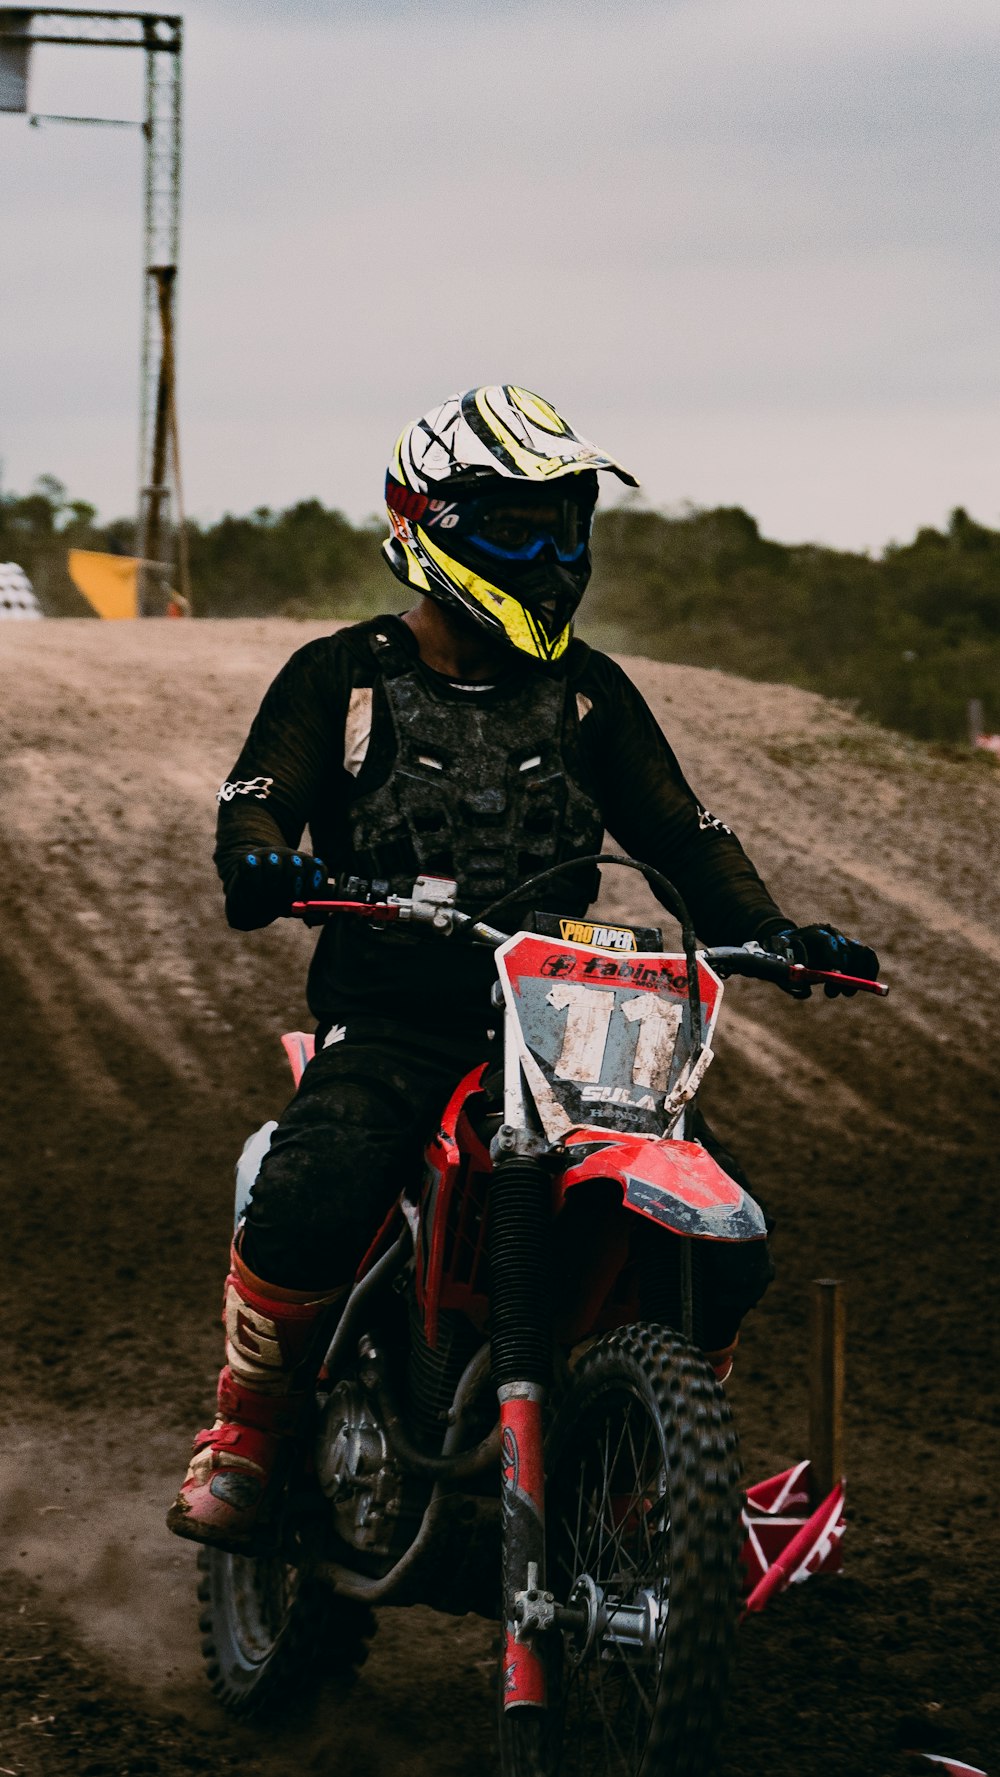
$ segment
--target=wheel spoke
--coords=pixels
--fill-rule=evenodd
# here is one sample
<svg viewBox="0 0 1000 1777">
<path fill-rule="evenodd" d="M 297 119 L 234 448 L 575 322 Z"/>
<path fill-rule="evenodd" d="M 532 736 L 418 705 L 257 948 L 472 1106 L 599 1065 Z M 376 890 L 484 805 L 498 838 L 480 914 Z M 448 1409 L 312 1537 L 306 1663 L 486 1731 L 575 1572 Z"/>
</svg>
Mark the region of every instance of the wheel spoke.
<svg viewBox="0 0 1000 1777">
<path fill-rule="evenodd" d="M 582 1563 L 583 1570 L 589 1572 L 591 1568 L 595 1543 L 600 1529 L 601 1521 L 600 1510 L 596 1504 L 593 1509 L 593 1517 L 588 1544 Z M 606 1463 L 608 1447 L 610 1439 L 610 1426 L 605 1422 L 605 1440 L 603 1466 L 603 1472 L 606 1476 Z M 604 1498 L 604 1491 L 598 1482 L 596 1501 Z M 581 1477 L 581 1485 L 585 1484 L 584 1477 Z"/>
<path fill-rule="evenodd" d="M 652 1583 L 661 1577 L 654 1565 L 654 1553 L 649 1531 L 648 1494 L 662 1477 L 662 1464 L 658 1448 L 655 1452 L 659 1473 L 650 1486 L 645 1479 L 651 1444 L 656 1444 L 651 1429 L 647 1421 L 641 1460 L 635 1453 L 635 1447 L 630 1422 L 628 1429 L 633 1461 L 633 1471 L 638 1478 L 627 1510 L 623 1516 L 614 1548 L 614 1557 L 617 1562 L 623 1557 L 628 1561 L 632 1571 L 629 1577 L 634 1588 Z M 645 1542 L 648 1561 L 645 1566 L 624 1546 L 625 1532 L 636 1518 Z"/>
<path fill-rule="evenodd" d="M 628 1427 L 629 1409 L 627 1405 L 623 1415 L 614 1456 L 610 1458 L 611 1428 L 611 1413 L 605 1416 L 605 1431 L 600 1486 L 594 1509 L 594 1524 L 583 1564 L 584 1571 L 603 1570 L 605 1566 L 605 1552 L 608 1547 L 620 1546 L 620 1533 L 627 1523 L 627 1513 L 623 1519 L 621 1527 L 615 1525 L 615 1507 L 614 1476 L 618 1468 Z M 599 1534 L 602 1539 L 595 1550 Z"/>
<path fill-rule="evenodd" d="M 606 1749 L 610 1739 L 613 1744 L 624 1771 L 629 1771 L 605 1706 L 604 1687 L 606 1674 L 602 1665 L 598 1660 L 597 1667 L 597 1678 L 598 1705 Z M 609 1773 L 611 1777 L 610 1766 L 605 1766 Z"/>
<path fill-rule="evenodd" d="M 616 1644 L 612 1644 L 616 1670 L 624 1671 L 636 1693 L 648 1721 L 651 1718 L 655 1699 L 655 1686 L 652 1697 L 641 1685 L 636 1669 L 636 1663 L 629 1655 L 629 1651 Z"/>
<path fill-rule="evenodd" d="M 577 1503 L 576 1526 L 573 1538 L 573 1558 L 576 1569 L 580 1569 L 579 1559 L 585 1492 L 582 1476 L 577 1489 Z M 571 1582 L 575 1576 L 575 1572 L 569 1576 Z"/>
<path fill-rule="evenodd" d="M 645 1429 L 645 1436 L 641 1461 L 636 1455 L 631 1423 L 630 1418 L 629 1427 L 629 1439 L 634 1471 L 640 1477 L 645 1474 L 648 1457 L 650 1436 L 650 1429 L 647 1421 Z M 642 1532 L 645 1540 L 647 1554 L 651 1564 L 652 1560 L 652 1547 L 649 1531 L 649 1522 L 650 1514 L 648 1510 L 642 1509 L 640 1515 Z"/>
</svg>

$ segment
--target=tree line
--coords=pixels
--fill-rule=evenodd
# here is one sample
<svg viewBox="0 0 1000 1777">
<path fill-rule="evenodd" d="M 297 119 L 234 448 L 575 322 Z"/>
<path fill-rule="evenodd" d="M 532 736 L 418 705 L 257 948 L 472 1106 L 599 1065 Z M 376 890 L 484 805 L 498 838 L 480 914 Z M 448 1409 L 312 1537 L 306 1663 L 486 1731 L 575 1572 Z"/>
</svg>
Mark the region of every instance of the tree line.
<svg viewBox="0 0 1000 1777">
<path fill-rule="evenodd" d="M 987 729 L 1000 732 L 1000 534 L 956 508 L 943 529 L 921 528 L 910 543 L 892 544 L 876 557 L 807 544 L 788 545 L 763 537 L 754 518 L 739 507 L 659 512 L 629 501 L 597 513 L 593 581 L 581 613 L 580 633 L 601 646 L 798 686 L 851 702 L 861 713 L 922 740 L 963 741 L 968 699 L 981 699 Z M 202 617 L 356 618 L 398 606 L 404 596 L 381 559 L 382 520 L 354 524 L 341 512 L 310 498 L 278 512 L 262 506 L 248 515 L 187 526 L 196 612 Z M 0 494 L 0 557 L 23 565 L 49 615 L 88 614 L 64 568 L 68 546 L 129 553 L 133 534 L 131 519 L 100 524 L 95 508 L 46 475 L 28 495 Z"/>
</svg>

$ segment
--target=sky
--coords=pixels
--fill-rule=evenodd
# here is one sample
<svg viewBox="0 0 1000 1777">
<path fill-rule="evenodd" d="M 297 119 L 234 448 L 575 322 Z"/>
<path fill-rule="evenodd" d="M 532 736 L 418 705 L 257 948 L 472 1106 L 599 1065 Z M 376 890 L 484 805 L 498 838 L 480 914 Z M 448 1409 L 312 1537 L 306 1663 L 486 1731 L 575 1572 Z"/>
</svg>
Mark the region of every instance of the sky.
<svg viewBox="0 0 1000 1777">
<path fill-rule="evenodd" d="M 1000 526 L 1000 174 L 996 95 L 1000 82 L 1000 11 L 995 0 L 534 0 L 188 0 L 185 15 L 184 183 L 179 311 L 179 398 L 186 505 L 202 520 L 315 496 L 359 519 L 379 508 L 386 458 L 401 426 L 451 393 L 476 383 L 511 380 L 546 395 L 575 427 L 632 468 L 650 505 L 742 505 L 776 538 L 877 550 L 962 506 Z M 4 486 L 21 491 L 49 471 L 109 517 L 134 506 L 141 271 L 141 146 L 132 132 L 48 126 L 0 116 L 0 450 Z M 139 55 L 52 47 L 34 52 L 31 109 L 138 117 L 142 101 Z"/>
</svg>

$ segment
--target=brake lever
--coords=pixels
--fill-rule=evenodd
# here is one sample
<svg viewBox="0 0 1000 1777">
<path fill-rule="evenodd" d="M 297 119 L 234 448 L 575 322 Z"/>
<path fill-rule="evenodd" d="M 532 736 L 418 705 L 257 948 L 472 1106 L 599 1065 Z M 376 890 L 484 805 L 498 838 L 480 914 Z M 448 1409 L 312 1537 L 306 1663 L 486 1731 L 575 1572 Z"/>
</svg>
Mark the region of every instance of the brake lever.
<svg viewBox="0 0 1000 1777">
<path fill-rule="evenodd" d="M 292 915 L 301 918 L 307 926 L 321 925 L 333 913 L 342 912 L 384 923 L 395 921 L 401 917 L 401 908 L 391 903 L 365 902 L 340 900 L 316 901 L 293 901 L 290 911 Z"/>
<path fill-rule="evenodd" d="M 888 984 L 869 978 L 854 977 L 837 971 L 823 971 L 811 969 L 807 965 L 791 962 L 787 964 L 789 980 L 811 985 L 832 982 L 844 987 L 849 987 L 859 992 L 865 992 L 884 998 L 889 995 L 890 989 Z"/>
</svg>

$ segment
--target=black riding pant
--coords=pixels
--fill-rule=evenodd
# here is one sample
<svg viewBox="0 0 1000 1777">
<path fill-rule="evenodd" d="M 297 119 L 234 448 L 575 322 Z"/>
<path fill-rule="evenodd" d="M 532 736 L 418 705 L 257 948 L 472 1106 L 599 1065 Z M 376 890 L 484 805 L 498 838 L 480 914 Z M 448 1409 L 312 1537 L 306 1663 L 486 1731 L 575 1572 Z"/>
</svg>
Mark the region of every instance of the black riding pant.
<svg viewBox="0 0 1000 1777">
<path fill-rule="evenodd" d="M 241 1252 L 250 1268 L 261 1279 L 285 1288 L 322 1292 L 352 1280 L 360 1261 L 403 1186 L 419 1181 L 422 1148 L 435 1128 L 450 1093 L 464 1074 L 489 1057 L 492 1046 L 481 1031 L 444 1038 L 378 1019 L 366 1019 L 335 1027 L 305 1070 L 298 1091 L 282 1115 L 260 1169 L 247 1212 Z M 702 1255 L 705 1296 L 713 1305 L 711 1343 L 724 1344 L 765 1290 L 772 1274 L 766 1242 L 739 1245 L 705 1242 Z M 702 1141 L 723 1169 L 749 1190 L 740 1166 L 697 1115 L 691 1134 Z"/>
<path fill-rule="evenodd" d="M 281 1116 L 253 1188 L 241 1247 L 247 1265 L 262 1279 L 288 1289 L 325 1291 L 352 1280 L 362 1256 L 404 1185 L 418 1185 L 422 1148 L 435 1128 L 449 1095 L 463 1075 L 489 1057 L 491 1045 L 480 1029 L 456 1038 L 435 1035 L 370 1017 L 335 1026 L 304 1071 L 298 1091 Z"/>
</svg>

